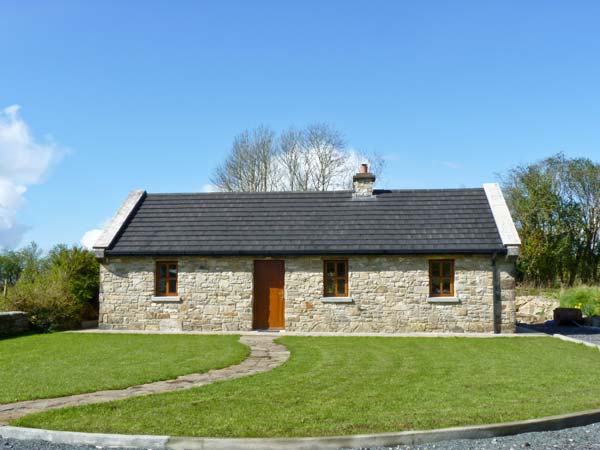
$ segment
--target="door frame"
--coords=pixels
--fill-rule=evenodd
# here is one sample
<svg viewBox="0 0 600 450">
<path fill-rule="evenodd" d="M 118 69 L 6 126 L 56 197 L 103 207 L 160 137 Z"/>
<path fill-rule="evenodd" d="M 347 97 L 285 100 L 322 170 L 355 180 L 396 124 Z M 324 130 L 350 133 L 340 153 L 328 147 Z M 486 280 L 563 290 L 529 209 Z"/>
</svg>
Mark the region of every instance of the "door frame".
<svg viewBox="0 0 600 450">
<path fill-rule="evenodd" d="M 252 330 L 285 330 L 285 260 L 281 259 L 253 259 L 253 286 L 252 293 L 253 291 L 252 303 Z M 272 327 L 268 324 L 266 328 L 261 326 L 256 326 L 256 312 L 258 305 L 256 301 L 257 295 L 257 284 L 256 280 L 257 272 L 256 267 L 258 263 L 263 263 L 263 262 L 267 263 L 271 262 L 281 264 L 281 284 L 282 296 L 281 327 Z M 266 321 L 269 322 L 268 311 Z"/>
</svg>

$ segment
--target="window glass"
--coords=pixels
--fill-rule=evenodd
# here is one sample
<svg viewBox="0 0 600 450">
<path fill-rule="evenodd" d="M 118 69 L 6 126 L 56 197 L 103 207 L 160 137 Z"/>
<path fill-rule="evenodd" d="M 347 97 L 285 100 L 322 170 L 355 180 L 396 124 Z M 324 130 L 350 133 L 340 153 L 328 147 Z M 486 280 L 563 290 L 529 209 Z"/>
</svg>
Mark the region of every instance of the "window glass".
<svg viewBox="0 0 600 450">
<path fill-rule="evenodd" d="M 335 264 L 331 262 L 329 262 L 326 264 L 327 270 L 327 274 L 331 276 L 335 276 Z"/>
<path fill-rule="evenodd" d="M 347 260 L 331 260 L 324 262 L 324 296 L 333 296 L 344 297 L 348 295 L 347 274 Z"/>
<path fill-rule="evenodd" d="M 345 279 L 343 279 L 339 278 L 337 281 L 338 285 L 337 292 L 339 294 L 344 294 L 346 285 Z"/>
<path fill-rule="evenodd" d="M 445 296 L 450 297 L 454 295 L 454 260 L 429 260 L 429 282 L 430 286 L 429 291 L 430 296 Z"/>
<path fill-rule="evenodd" d="M 176 296 L 178 291 L 178 267 L 177 263 L 171 262 L 157 262 L 156 265 L 155 277 L 156 289 L 156 295 L 161 296 Z"/>
<path fill-rule="evenodd" d="M 444 294 L 448 294 L 451 292 L 450 285 L 451 287 L 450 279 L 444 279 L 443 282 L 443 286 L 442 291 Z"/>
<path fill-rule="evenodd" d="M 326 292 L 329 294 L 334 294 L 334 281 L 331 277 L 331 279 L 328 279 L 326 283 L 327 285 Z"/>
<path fill-rule="evenodd" d="M 443 273 L 444 276 L 448 276 L 450 274 L 451 270 L 451 262 L 447 261 L 442 263 L 442 267 Z"/>
</svg>

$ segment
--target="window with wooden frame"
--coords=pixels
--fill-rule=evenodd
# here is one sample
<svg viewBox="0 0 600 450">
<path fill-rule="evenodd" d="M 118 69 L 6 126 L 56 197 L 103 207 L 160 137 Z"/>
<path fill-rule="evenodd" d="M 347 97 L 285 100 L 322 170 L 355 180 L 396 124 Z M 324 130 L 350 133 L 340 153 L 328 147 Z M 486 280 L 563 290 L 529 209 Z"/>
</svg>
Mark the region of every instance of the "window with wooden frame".
<svg viewBox="0 0 600 450">
<path fill-rule="evenodd" d="M 348 297 L 348 260 L 324 260 L 324 297 Z"/>
<path fill-rule="evenodd" d="M 429 293 L 430 297 L 454 297 L 454 260 L 429 260 Z"/>
<path fill-rule="evenodd" d="M 155 282 L 155 296 L 178 296 L 178 266 L 177 262 L 169 261 L 156 261 Z"/>
</svg>

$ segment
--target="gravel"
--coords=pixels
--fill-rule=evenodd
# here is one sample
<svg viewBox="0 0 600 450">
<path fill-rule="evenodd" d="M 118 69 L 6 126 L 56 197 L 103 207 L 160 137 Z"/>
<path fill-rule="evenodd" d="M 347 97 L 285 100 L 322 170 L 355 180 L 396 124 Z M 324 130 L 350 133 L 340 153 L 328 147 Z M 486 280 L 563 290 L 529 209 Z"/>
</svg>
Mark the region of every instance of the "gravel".
<svg viewBox="0 0 600 450">
<path fill-rule="evenodd" d="M 99 447 L 83 445 L 73 445 L 59 444 L 42 441 L 26 440 L 4 439 L 0 437 L 0 450 L 97 450 Z M 111 448 L 111 450 L 121 450 L 123 449 Z"/>
<path fill-rule="evenodd" d="M 379 447 L 373 447 L 368 450 L 515 450 L 521 449 L 538 450 L 600 450 L 600 424 L 593 424 L 588 426 L 572 428 L 556 431 L 528 433 L 512 436 L 474 440 L 454 440 L 414 446 Z M 0 450 L 95 450 L 99 447 L 55 444 L 41 441 L 23 441 L 0 438 Z M 348 450 L 366 450 L 368 449 L 344 449 Z"/>
<path fill-rule="evenodd" d="M 412 446 L 380 447 L 373 447 L 368 450 L 516 450 L 520 449 L 539 450 L 575 449 L 580 450 L 600 450 L 600 423 L 586 426 L 554 431 L 530 433 L 486 439 L 443 441 L 435 443 Z"/>
</svg>

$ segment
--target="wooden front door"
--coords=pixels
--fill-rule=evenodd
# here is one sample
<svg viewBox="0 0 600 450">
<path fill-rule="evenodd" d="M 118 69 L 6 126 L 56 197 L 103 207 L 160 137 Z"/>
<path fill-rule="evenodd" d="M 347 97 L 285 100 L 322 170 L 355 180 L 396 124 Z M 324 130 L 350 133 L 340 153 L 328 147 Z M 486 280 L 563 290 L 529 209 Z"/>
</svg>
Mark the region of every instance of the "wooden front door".
<svg viewBox="0 0 600 450">
<path fill-rule="evenodd" d="M 253 318 L 253 329 L 284 329 L 284 276 L 285 274 L 284 261 L 278 260 L 254 260 L 254 295 Z"/>
</svg>

